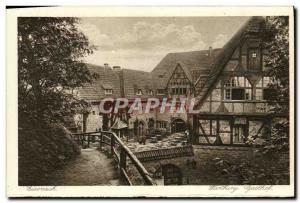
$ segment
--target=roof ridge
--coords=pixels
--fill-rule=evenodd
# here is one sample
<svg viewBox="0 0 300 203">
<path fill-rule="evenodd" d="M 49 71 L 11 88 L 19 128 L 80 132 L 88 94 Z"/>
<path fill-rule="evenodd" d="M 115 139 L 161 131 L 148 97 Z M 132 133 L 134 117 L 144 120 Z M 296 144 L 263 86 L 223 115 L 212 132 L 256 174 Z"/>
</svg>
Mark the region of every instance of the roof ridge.
<svg viewBox="0 0 300 203">
<path fill-rule="evenodd" d="M 138 70 L 134 69 L 133 69 L 124 68 L 120 70 L 130 71 L 134 71 L 138 72 L 149 73 L 150 75 L 151 72 L 146 71 L 142 70 Z"/>
<path fill-rule="evenodd" d="M 216 58 L 215 63 L 212 64 L 212 68 L 202 90 L 200 91 L 198 101 L 196 102 L 196 106 L 200 104 L 206 97 L 219 75 L 225 67 L 225 65 L 230 57 L 231 57 L 236 48 L 240 42 L 238 42 L 235 40 L 241 41 L 244 35 L 249 31 L 248 29 L 251 23 L 256 20 L 260 20 L 263 18 L 259 18 L 254 16 L 245 22 L 245 23 L 231 38 L 223 47 L 221 51 L 217 54 Z M 210 80 L 209 82 L 207 81 Z"/>
</svg>

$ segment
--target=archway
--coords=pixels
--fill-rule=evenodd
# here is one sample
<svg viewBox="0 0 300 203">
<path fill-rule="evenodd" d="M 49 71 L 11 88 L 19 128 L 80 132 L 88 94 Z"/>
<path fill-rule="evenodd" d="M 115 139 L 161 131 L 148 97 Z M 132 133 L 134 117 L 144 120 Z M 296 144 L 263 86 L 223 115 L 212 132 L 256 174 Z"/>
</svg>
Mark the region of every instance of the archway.
<svg viewBox="0 0 300 203">
<path fill-rule="evenodd" d="M 164 185 L 181 185 L 182 183 L 182 174 L 181 169 L 177 166 L 173 164 L 167 164 L 162 166 L 162 174 L 164 178 Z"/>
<path fill-rule="evenodd" d="M 186 131 L 187 127 L 185 121 L 183 119 L 179 118 L 175 118 L 172 120 L 171 127 L 171 132 L 173 133 L 182 132 Z"/>
</svg>

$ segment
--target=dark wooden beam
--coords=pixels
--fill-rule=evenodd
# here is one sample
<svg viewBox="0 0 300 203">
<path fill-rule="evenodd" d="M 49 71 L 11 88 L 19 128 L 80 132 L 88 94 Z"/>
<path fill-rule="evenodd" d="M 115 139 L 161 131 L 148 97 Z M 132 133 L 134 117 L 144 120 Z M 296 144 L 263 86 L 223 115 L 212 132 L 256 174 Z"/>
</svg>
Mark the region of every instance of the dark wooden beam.
<svg viewBox="0 0 300 203">
<path fill-rule="evenodd" d="M 205 131 L 200 122 L 200 120 L 198 120 L 199 125 L 199 129 L 201 129 L 202 133 L 204 136 L 208 144 L 211 144 L 207 135 L 205 132 Z"/>
<path fill-rule="evenodd" d="M 233 124 L 234 122 L 232 118 L 230 121 L 229 119 L 230 131 L 230 144 L 233 145 Z"/>
</svg>

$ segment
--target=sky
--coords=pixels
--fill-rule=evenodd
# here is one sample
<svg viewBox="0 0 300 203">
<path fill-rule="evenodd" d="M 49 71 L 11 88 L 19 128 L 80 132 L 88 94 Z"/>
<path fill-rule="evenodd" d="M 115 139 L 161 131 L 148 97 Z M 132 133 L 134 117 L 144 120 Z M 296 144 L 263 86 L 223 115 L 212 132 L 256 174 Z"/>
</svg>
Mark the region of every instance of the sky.
<svg viewBox="0 0 300 203">
<path fill-rule="evenodd" d="M 149 17 L 145 18 L 141 17 L 98 17 L 96 18 L 81 18 L 78 27 L 88 38 L 91 43 L 97 48 L 92 55 L 87 56 L 84 60 L 88 63 L 99 65 L 107 63 L 111 66 L 121 66 L 121 68 L 140 70 L 151 72 L 167 53 L 204 50 L 210 47 L 217 48 L 221 48 L 233 35 L 250 17 Z"/>
</svg>

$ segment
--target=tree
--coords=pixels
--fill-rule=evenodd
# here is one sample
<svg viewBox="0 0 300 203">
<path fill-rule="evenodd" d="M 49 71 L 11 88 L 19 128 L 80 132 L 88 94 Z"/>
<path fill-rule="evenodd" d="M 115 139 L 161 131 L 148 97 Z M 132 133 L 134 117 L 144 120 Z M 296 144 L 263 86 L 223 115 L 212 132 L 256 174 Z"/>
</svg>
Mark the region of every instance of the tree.
<svg viewBox="0 0 300 203">
<path fill-rule="evenodd" d="M 288 113 L 289 109 L 289 22 L 288 17 L 280 17 L 276 16 L 267 18 L 267 25 L 269 29 L 269 40 L 266 44 L 269 54 L 265 59 L 266 66 L 270 67 L 270 75 L 273 79 L 271 85 L 270 83 L 270 88 L 274 90 L 270 100 L 267 102 L 272 106 L 271 113 Z"/>
<path fill-rule="evenodd" d="M 74 95 L 74 90 L 79 87 L 92 81 L 97 76 L 88 70 L 87 65 L 83 62 L 83 58 L 93 52 L 94 48 L 89 42 L 85 35 L 77 29 L 77 24 L 80 20 L 76 18 L 29 17 L 18 18 L 18 104 L 19 114 L 29 116 L 33 118 L 51 121 L 56 121 L 61 120 L 64 116 L 72 114 L 78 108 L 87 105 L 82 101 L 78 100 Z"/>
<path fill-rule="evenodd" d="M 267 57 L 264 57 L 264 62 L 270 70 L 271 83 L 269 86 L 269 98 L 267 101 L 270 108 L 270 113 L 274 118 L 272 119 L 271 126 L 264 130 L 264 132 L 248 141 L 252 145 L 252 141 L 258 138 L 266 138 L 266 142 L 263 143 L 261 147 L 255 150 L 257 159 L 256 161 L 250 160 L 239 163 L 232 162 L 218 158 L 214 159 L 217 169 L 217 173 L 221 176 L 228 176 L 228 179 L 232 177 L 238 177 L 239 183 L 237 184 L 251 184 L 255 185 L 262 184 L 289 184 L 289 175 L 287 175 L 289 168 L 289 154 L 287 153 L 289 149 L 289 122 L 288 118 L 289 108 L 289 29 L 289 21 L 288 17 L 277 16 L 275 17 L 267 17 L 266 20 L 267 34 L 265 43 L 265 47 L 269 53 Z M 281 171 L 276 170 L 279 165 L 281 169 Z M 264 161 L 258 161 L 259 158 Z"/>
<path fill-rule="evenodd" d="M 265 62 L 266 66 L 270 67 L 270 77 L 272 78 L 272 82 L 268 87 L 273 91 L 267 104 L 271 107 L 270 112 L 275 116 L 281 114 L 286 116 L 286 119 L 273 119 L 271 129 L 271 138 L 269 144 L 265 148 L 268 150 L 273 151 L 272 149 L 277 150 L 288 150 L 289 136 L 289 123 L 288 119 L 289 105 L 289 42 L 289 17 L 279 16 L 274 17 L 267 17 L 267 26 L 269 29 L 269 41 L 267 41 L 266 46 L 270 54 L 265 58 Z"/>
</svg>

